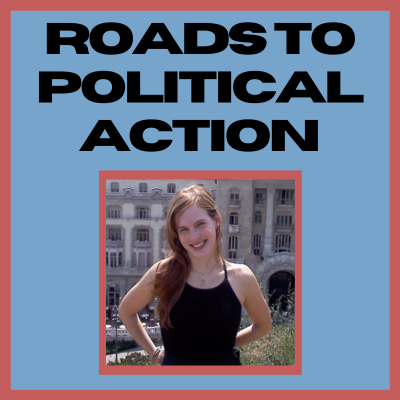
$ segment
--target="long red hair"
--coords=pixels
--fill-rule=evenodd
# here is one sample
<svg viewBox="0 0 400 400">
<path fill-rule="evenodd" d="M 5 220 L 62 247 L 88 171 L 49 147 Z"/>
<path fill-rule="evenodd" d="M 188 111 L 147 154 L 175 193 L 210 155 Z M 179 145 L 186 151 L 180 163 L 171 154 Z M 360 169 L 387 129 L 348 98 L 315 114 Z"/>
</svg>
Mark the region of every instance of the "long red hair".
<svg viewBox="0 0 400 400">
<path fill-rule="evenodd" d="M 221 216 L 217 206 L 214 200 L 208 191 L 201 186 L 197 185 L 192 185 L 178 191 L 173 198 L 168 208 L 166 220 L 166 231 L 167 237 L 171 251 L 166 259 L 160 262 L 157 271 L 154 286 L 154 295 L 159 298 L 157 305 L 157 309 L 162 328 L 172 328 L 170 317 L 170 312 L 184 290 L 185 284 L 189 274 L 190 260 L 187 252 L 180 243 L 177 228 L 177 221 L 181 214 L 191 205 L 195 205 L 207 211 L 208 215 L 217 222 L 216 229 L 216 258 L 222 260 L 221 247 Z"/>
</svg>

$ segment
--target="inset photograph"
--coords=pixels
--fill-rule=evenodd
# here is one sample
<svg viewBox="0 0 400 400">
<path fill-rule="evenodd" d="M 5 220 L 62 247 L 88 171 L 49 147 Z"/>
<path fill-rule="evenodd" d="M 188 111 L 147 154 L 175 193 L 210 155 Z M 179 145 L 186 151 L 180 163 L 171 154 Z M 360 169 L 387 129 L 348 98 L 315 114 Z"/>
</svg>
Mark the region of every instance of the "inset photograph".
<svg viewBox="0 0 400 400">
<path fill-rule="evenodd" d="M 183 365 L 187 366 L 210 365 L 229 366 L 295 366 L 296 225 L 296 200 L 295 179 L 106 179 L 105 198 L 106 229 L 105 254 L 106 288 L 105 304 L 106 334 L 106 366 L 117 366 Z"/>
</svg>

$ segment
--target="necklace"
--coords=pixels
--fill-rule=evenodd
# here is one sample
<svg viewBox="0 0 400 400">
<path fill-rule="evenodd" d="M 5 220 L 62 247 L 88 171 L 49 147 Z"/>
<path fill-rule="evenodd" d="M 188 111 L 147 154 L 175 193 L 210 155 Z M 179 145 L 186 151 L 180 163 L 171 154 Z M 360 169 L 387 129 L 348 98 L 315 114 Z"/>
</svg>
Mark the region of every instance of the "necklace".
<svg viewBox="0 0 400 400">
<path fill-rule="evenodd" d="M 201 276 L 201 274 L 192 267 L 192 270 L 199 276 L 200 282 L 200 286 L 204 286 L 205 285 L 205 281 L 214 269 L 218 262 L 218 260 L 217 260 L 213 267 L 208 272 L 205 276 Z"/>
</svg>

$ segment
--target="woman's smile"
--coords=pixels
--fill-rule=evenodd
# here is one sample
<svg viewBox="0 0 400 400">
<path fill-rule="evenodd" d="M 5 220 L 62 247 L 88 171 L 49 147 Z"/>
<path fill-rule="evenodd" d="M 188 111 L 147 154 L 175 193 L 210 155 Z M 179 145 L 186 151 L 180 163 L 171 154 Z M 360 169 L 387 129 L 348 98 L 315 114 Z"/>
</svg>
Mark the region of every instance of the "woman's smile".
<svg viewBox="0 0 400 400">
<path fill-rule="evenodd" d="M 206 242 L 206 240 L 203 241 L 197 244 L 192 244 L 191 246 L 196 249 L 200 249 L 203 248 Z"/>
</svg>

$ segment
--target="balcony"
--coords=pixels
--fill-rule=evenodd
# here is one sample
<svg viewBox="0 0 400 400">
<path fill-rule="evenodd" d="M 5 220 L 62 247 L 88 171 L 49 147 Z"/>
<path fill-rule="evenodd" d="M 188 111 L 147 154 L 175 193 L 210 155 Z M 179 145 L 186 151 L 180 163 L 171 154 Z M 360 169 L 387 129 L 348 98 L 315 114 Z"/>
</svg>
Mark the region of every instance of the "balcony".
<svg viewBox="0 0 400 400">
<path fill-rule="evenodd" d="M 119 240 L 115 240 L 107 239 L 106 242 L 106 247 L 109 248 L 118 248 L 123 246 L 123 243 L 121 239 Z"/>
<path fill-rule="evenodd" d="M 119 266 L 115 266 L 107 265 L 106 268 L 106 274 L 115 275 L 130 275 L 131 273 L 131 268 L 123 265 Z"/>
<path fill-rule="evenodd" d="M 145 217 L 140 217 L 136 215 L 136 216 L 129 215 L 125 215 L 122 219 L 125 219 L 127 221 L 144 221 L 148 221 L 152 219 L 148 216 L 144 218 Z"/>
<path fill-rule="evenodd" d="M 240 229 L 239 231 L 239 225 L 229 225 L 228 232 L 231 233 L 239 233 Z"/>
<path fill-rule="evenodd" d="M 230 200 L 229 205 L 230 207 L 235 208 L 240 208 L 241 204 L 241 201 L 239 200 Z"/>
<path fill-rule="evenodd" d="M 276 232 L 281 233 L 293 232 L 294 228 L 294 224 L 285 224 L 287 225 L 279 224 L 275 224 L 275 228 Z"/>
<path fill-rule="evenodd" d="M 264 206 L 264 204 L 263 200 L 259 199 L 256 199 L 254 204 L 256 205 L 254 206 Z"/>
<path fill-rule="evenodd" d="M 294 204 L 294 199 L 279 199 L 278 206 L 278 207 L 293 206 Z"/>
<path fill-rule="evenodd" d="M 151 248 L 152 246 L 151 241 L 142 241 L 137 240 L 133 241 L 133 247 L 138 248 Z"/>
</svg>

